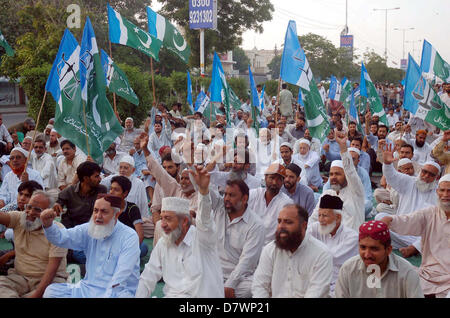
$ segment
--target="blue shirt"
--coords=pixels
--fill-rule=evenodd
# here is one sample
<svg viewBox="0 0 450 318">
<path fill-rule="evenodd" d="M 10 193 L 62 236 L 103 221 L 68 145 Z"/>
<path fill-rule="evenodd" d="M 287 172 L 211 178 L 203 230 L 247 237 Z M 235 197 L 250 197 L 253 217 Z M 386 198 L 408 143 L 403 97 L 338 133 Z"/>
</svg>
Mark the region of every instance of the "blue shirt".
<svg viewBox="0 0 450 318">
<path fill-rule="evenodd" d="M 325 155 L 327 160 L 331 162 L 335 160 L 341 160 L 340 152 L 340 148 L 338 143 L 334 140 L 330 141 L 327 137 L 322 145 L 322 154 L 324 154 Z M 323 146 L 326 144 L 329 144 L 330 146 L 329 151 L 327 152 L 323 150 Z"/>
<path fill-rule="evenodd" d="M 89 223 L 85 223 L 69 229 L 63 228 L 59 228 L 56 224 L 44 229 L 47 239 L 53 244 L 57 246 L 84 252 L 86 256 L 86 274 L 83 280 L 73 287 L 72 296 L 76 298 L 95 297 L 107 298 L 112 297 L 134 297 L 138 285 L 140 273 L 140 252 L 138 235 L 135 230 L 118 221 L 117 222 L 112 233 L 108 238 L 98 240 L 91 237 L 88 233 Z"/>
<path fill-rule="evenodd" d="M 367 134 L 367 139 L 370 145 L 375 151 L 376 152 L 378 148 L 378 136 L 374 136 L 371 132 L 368 136 Z M 387 138 L 385 138 L 386 142 L 386 145 L 391 145 L 393 146 L 392 142 Z"/>
<path fill-rule="evenodd" d="M 135 170 L 133 174 L 134 176 L 143 178 L 144 177 L 142 174 L 142 170 L 148 170 L 147 165 L 147 164 L 144 152 L 142 150 L 140 154 L 139 155 L 137 151 L 133 154 L 133 158 L 135 162 Z"/>
<path fill-rule="evenodd" d="M 359 160 L 358 167 L 364 168 L 367 172 L 368 174 L 370 171 L 370 166 L 371 160 L 370 162 L 370 157 L 366 152 L 361 150 L 360 152 L 360 156 Z"/>
</svg>

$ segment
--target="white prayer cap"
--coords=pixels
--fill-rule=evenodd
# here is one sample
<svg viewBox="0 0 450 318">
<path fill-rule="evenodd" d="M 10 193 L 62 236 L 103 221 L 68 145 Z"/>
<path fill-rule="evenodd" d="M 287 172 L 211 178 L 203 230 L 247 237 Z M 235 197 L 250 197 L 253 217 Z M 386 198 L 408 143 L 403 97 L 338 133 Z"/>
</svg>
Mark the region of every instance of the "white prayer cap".
<svg viewBox="0 0 450 318">
<path fill-rule="evenodd" d="M 225 141 L 222 139 L 220 139 L 216 141 L 215 140 L 214 145 L 223 146 L 225 145 Z"/>
<path fill-rule="evenodd" d="M 125 121 L 130 120 L 133 122 L 134 122 L 133 118 L 131 117 L 127 117 L 125 120 Z"/>
<path fill-rule="evenodd" d="M 331 169 L 333 167 L 338 167 L 344 169 L 343 165 L 343 161 L 341 160 L 334 160 L 331 165 L 330 168 Z"/>
<path fill-rule="evenodd" d="M 46 129 L 51 128 L 49 129 L 53 129 L 53 125 L 49 124 L 46 126 Z"/>
<path fill-rule="evenodd" d="M 303 144 L 307 144 L 309 146 L 311 145 L 310 141 L 304 138 L 303 138 L 299 140 L 299 145 L 303 143 Z"/>
<path fill-rule="evenodd" d="M 51 130 L 51 134 L 53 132 L 57 133 L 57 132 L 54 128 Z"/>
<path fill-rule="evenodd" d="M 275 98 L 275 101 L 277 97 L 276 96 L 272 96 L 272 100 L 274 100 Z"/>
<path fill-rule="evenodd" d="M 12 149 L 11 152 L 12 153 L 14 151 L 18 151 L 22 153 L 26 158 L 28 158 L 29 152 L 21 147 L 16 147 Z"/>
<path fill-rule="evenodd" d="M 428 161 L 421 167 L 424 167 L 426 165 L 431 165 L 437 168 L 439 173 L 440 173 L 441 169 L 440 165 L 437 162 L 433 161 Z"/>
<path fill-rule="evenodd" d="M 200 150 L 204 151 L 207 150 L 207 146 L 206 145 L 202 143 L 198 143 L 196 147 L 196 150 Z"/>
<path fill-rule="evenodd" d="M 354 147 L 350 147 L 349 146 L 348 151 L 351 151 L 357 153 L 359 156 L 360 154 L 360 150 Z"/>
<path fill-rule="evenodd" d="M 292 145 L 288 142 L 283 142 L 280 146 L 280 150 L 281 148 L 281 147 L 285 146 L 291 149 L 292 150 L 293 150 Z"/>
<path fill-rule="evenodd" d="M 442 182 L 450 182 L 450 173 L 446 174 L 440 178 L 438 184 L 440 184 Z"/>
<path fill-rule="evenodd" d="M 133 158 L 129 155 L 125 155 L 120 159 L 119 164 L 122 163 L 127 163 L 134 167 L 135 167 L 135 162 Z"/>
<path fill-rule="evenodd" d="M 162 202 L 161 211 L 171 211 L 177 213 L 181 213 L 186 215 L 190 215 L 189 212 L 189 201 L 185 199 L 177 197 L 166 197 L 162 199 Z"/>
<path fill-rule="evenodd" d="M 400 167 L 407 164 L 411 163 L 412 165 L 412 161 L 411 160 L 407 158 L 402 158 L 404 159 L 400 159 L 398 162 L 398 167 Z"/>
<path fill-rule="evenodd" d="M 29 139 L 33 140 L 34 139 L 30 136 L 25 136 L 23 140 L 28 139 Z"/>
</svg>

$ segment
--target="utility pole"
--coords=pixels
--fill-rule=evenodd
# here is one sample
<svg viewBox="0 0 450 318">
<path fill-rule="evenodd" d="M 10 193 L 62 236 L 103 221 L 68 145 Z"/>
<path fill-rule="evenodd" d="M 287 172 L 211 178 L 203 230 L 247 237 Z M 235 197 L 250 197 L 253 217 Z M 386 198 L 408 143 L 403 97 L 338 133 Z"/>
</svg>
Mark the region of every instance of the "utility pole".
<svg viewBox="0 0 450 318">
<path fill-rule="evenodd" d="M 407 43 L 412 43 L 412 56 L 415 57 L 415 43 L 419 42 L 420 44 L 421 40 L 412 40 L 410 41 L 404 41 Z M 417 59 L 420 60 L 420 57 Z"/>
<path fill-rule="evenodd" d="M 395 7 L 397 8 L 393 8 L 375 9 L 372 10 L 376 11 L 385 11 L 385 50 L 384 55 L 387 63 L 387 29 L 387 12 L 391 10 L 397 10 L 401 8 L 399 7 Z"/>
<path fill-rule="evenodd" d="M 405 59 L 405 32 L 408 31 L 416 29 L 413 27 L 409 27 L 411 28 L 394 28 L 394 30 L 402 31 L 403 33 L 403 53 L 402 58 Z"/>
</svg>

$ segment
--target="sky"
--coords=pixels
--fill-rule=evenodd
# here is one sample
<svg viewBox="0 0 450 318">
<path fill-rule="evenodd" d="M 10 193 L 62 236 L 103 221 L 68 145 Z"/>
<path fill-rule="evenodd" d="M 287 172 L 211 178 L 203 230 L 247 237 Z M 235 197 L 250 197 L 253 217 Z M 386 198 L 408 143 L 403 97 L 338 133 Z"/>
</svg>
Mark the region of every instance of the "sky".
<svg viewBox="0 0 450 318">
<path fill-rule="evenodd" d="M 373 9 L 386 9 L 401 7 L 397 10 L 388 10 L 387 15 L 387 40 L 388 66 L 400 68 L 400 60 L 403 55 L 403 32 L 394 29 L 415 28 L 405 32 L 405 59 L 409 51 L 419 65 L 423 41 L 425 39 L 432 44 L 445 61 L 450 61 L 450 43 L 447 32 L 450 28 L 450 0 L 348 0 L 348 20 L 349 34 L 354 35 L 354 43 L 355 53 L 361 56 L 366 50 L 366 46 L 373 50 L 379 55 L 384 56 L 385 46 L 385 25 L 386 11 L 374 11 Z M 345 24 L 345 8 L 346 0 L 270 0 L 274 6 L 273 20 L 263 23 L 264 30 L 262 34 L 249 30 L 244 33 L 242 46 L 245 50 L 252 49 L 256 46 L 257 49 L 273 49 L 276 43 L 278 50 L 283 43 L 286 30 L 289 20 L 296 20 L 298 36 L 311 32 L 322 36 L 329 40 L 337 47 L 339 46 L 340 34 Z"/>
</svg>

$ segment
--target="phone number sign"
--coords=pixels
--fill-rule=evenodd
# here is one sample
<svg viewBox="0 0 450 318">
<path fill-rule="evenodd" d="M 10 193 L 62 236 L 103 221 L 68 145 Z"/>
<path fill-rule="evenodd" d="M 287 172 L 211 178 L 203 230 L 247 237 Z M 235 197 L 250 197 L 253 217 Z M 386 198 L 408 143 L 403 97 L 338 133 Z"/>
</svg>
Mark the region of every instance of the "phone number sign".
<svg viewBox="0 0 450 318">
<path fill-rule="evenodd" d="M 217 29 L 217 0 L 189 0 L 189 23 L 190 29 Z"/>
</svg>

